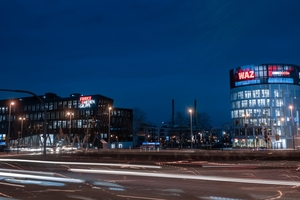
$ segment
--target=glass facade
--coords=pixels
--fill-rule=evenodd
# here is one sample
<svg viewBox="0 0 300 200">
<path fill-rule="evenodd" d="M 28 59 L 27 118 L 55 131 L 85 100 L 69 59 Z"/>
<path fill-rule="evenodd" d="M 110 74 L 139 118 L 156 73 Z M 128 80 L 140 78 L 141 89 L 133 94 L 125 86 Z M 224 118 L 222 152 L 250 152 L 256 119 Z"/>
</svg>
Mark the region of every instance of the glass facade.
<svg viewBox="0 0 300 200">
<path fill-rule="evenodd" d="M 263 64 L 261 65 L 252 65 L 239 67 L 230 71 L 231 116 L 233 127 L 233 144 L 237 147 L 252 147 L 277 148 L 297 148 L 300 144 L 298 137 L 300 93 L 299 78 L 299 66 L 283 64 Z"/>
</svg>

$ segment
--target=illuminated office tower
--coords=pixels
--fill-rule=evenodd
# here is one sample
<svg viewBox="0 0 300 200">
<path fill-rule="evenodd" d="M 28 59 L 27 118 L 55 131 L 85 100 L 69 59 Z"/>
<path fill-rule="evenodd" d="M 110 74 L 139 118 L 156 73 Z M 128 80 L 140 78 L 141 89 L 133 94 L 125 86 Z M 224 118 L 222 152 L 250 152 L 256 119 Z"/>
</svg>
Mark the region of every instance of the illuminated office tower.
<svg viewBox="0 0 300 200">
<path fill-rule="evenodd" d="M 276 149 L 296 149 L 300 144 L 298 138 L 299 116 L 300 82 L 300 67 L 296 65 L 286 64 L 261 64 L 257 65 L 251 65 L 241 66 L 230 70 L 230 86 L 231 108 L 231 117 L 233 128 L 233 147 L 253 148 L 260 147 Z"/>
</svg>

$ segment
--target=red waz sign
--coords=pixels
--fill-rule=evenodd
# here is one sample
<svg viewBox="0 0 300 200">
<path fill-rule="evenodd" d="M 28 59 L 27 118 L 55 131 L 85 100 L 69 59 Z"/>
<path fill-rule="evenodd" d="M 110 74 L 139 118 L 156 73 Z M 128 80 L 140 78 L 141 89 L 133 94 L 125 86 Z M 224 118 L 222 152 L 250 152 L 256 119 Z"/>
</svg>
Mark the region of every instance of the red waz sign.
<svg viewBox="0 0 300 200">
<path fill-rule="evenodd" d="M 254 71 L 240 71 L 236 74 L 238 74 L 238 80 L 242 80 L 253 79 L 255 78 Z"/>
</svg>

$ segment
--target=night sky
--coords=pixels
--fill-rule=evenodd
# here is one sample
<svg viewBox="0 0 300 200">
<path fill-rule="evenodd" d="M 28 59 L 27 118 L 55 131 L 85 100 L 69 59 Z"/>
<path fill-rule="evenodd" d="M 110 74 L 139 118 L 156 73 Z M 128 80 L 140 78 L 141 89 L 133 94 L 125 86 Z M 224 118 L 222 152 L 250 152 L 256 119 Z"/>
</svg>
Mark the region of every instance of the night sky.
<svg viewBox="0 0 300 200">
<path fill-rule="evenodd" d="M 175 110 L 188 114 L 188 108 L 192 107 L 196 98 L 198 112 L 207 112 L 214 127 L 230 121 L 230 103 L 229 70 L 242 65 L 266 63 L 284 63 L 300 65 L 300 0 L 200 0 L 88 0 L 84 1 L 68 0 L 44 0 L 8 1 L 2 0 L 0 4 L 0 43 L 1 89 L 9 89 L 28 90 L 40 95 L 50 91 L 62 97 L 68 97 L 71 93 L 92 94 L 100 94 L 114 99 L 114 106 L 124 108 L 138 108 L 146 112 L 148 121 L 160 126 L 161 122 L 171 121 L 172 98 L 175 102 Z M 29 96 L 27 94 L 0 92 L 0 99 Z"/>
</svg>

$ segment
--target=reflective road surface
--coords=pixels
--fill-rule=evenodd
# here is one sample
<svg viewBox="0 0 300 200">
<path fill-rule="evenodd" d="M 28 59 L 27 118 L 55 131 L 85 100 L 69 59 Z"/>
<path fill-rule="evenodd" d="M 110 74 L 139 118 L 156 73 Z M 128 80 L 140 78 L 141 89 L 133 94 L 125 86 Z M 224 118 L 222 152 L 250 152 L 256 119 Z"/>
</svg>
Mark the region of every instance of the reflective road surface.
<svg viewBox="0 0 300 200">
<path fill-rule="evenodd" d="M 2 157 L 0 160 L 0 200 L 5 199 L 49 199 L 53 200 L 68 199 L 97 200 L 95 199 L 112 200 L 125 199 L 134 200 L 138 199 L 145 200 L 207 199 L 214 200 L 223 200 L 266 199 L 272 200 L 279 199 L 289 200 L 290 199 L 300 199 L 300 173 L 297 162 L 284 162 L 286 161 L 266 162 L 251 161 L 245 162 L 230 162 L 224 163 L 200 161 L 188 161 L 133 163 L 126 163 L 118 162 L 110 163 L 98 162 L 94 163 L 80 162 L 65 162 L 61 159 L 57 161 L 15 159 L 12 157 Z"/>
</svg>

